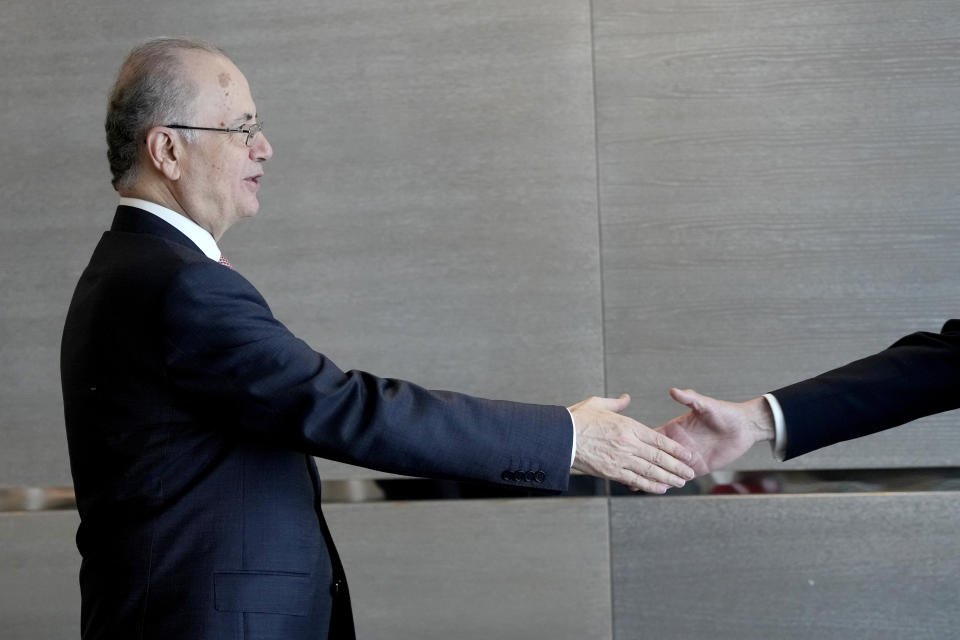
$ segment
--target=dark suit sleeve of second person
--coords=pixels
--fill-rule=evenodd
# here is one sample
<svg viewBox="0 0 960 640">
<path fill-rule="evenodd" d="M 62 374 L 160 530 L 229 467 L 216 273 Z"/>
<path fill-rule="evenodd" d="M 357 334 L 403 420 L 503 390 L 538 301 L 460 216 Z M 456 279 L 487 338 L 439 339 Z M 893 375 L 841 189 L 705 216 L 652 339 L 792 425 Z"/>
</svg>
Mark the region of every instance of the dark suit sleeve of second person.
<svg viewBox="0 0 960 640">
<path fill-rule="evenodd" d="M 807 380 L 772 392 L 783 410 L 787 431 L 786 460 L 828 445 L 881 431 L 929 415 L 960 407 L 960 320 L 949 320 L 940 333 L 918 332 L 903 338 L 884 351 Z"/>
<path fill-rule="evenodd" d="M 164 349 L 171 382 L 194 407 L 209 414 L 211 423 L 268 446 L 285 448 L 394 473 L 515 484 L 552 491 L 563 491 L 568 484 L 572 438 L 571 418 L 564 407 L 486 400 L 454 392 L 430 391 L 409 382 L 382 378 L 358 371 L 343 372 L 275 319 L 260 294 L 240 274 L 212 263 L 193 265 L 182 270 L 167 291 L 164 303 Z"/>
</svg>

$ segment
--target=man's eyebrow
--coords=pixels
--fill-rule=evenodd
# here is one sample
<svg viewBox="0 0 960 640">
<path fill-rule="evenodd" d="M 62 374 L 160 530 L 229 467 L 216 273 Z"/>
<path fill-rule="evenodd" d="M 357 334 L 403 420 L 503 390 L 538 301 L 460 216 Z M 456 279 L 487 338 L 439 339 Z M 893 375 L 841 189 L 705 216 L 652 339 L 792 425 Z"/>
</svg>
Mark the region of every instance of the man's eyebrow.
<svg viewBox="0 0 960 640">
<path fill-rule="evenodd" d="M 256 114 L 243 113 L 240 117 L 236 118 L 232 121 L 231 120 L 231 125 L 241 125 L 255 118 Z"/>
</svg>

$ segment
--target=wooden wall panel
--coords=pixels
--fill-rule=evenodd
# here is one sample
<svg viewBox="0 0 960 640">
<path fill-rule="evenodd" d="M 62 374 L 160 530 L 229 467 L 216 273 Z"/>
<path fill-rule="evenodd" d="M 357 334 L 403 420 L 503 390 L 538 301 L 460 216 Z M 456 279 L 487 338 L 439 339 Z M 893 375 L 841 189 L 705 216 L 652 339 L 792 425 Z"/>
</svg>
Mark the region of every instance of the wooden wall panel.
<svg viewBox="0 0 960 640">
<path fill-rule="evenodd" d="M 633 415 L 656 425 L 682 412 L 665 393 L 670 386 L 687 386 L 728 399 L 746 399 L 882 349 L 906 333 L 937 330 L 958 308 L 960 170 L 960 5 L 950 0 L 868 0 L 848 2 L 745 0 L 719 3 L 706 0 L 599 0 L 594 3 L 607 392 L 634 391 Z M 883 467 L 956 465 L 960 459 L 958 414 L 952 413 L 851 444 L 836 447 L 789 462 L 790 467 Z M 766 446 L 740 461 L 739 468 L 763 468 L 775 465 Z"/>
<path fill-rule="evenodd" d="M 582 499 L 510 500 L 483 500 L 328 506 L 325 511 L 346 568 L 355 611 L 358 637 L 374 640 L 484 639 L 499 637 L 522 637 L 578 640 L 611 638 L 607 501 L 603 498 Z"/>
<path fill-rule="evenodd" d="M 523 2 L 270 2 L 118 2 L 92 7 L 43 0 L 6 7 L 0 28 L 7 144 L 14 152 L 1 159 L 0 280 L 6 300 L 0 307 L 0 433 L 17 446 L 0 449 L 0 483 L 47 486 L 70 484 L 57 377 L 59 337 L 72 288 L 114 208 L 102 130 L 106 94 L 122 58 L 134 43 L 159 34 L 205 38 L 228 49 L 248 77 L 276 155 L 266 167 L 259 217 L 228 232 L 222 246 L 239 270 L 260 288 L 281 320 L 339 365 L 484 396 L 569 405 L 603 389 L 600 287 L 589 5 L 581 0 Z M 331 463 L 329 472 L 339 477 L 371 474 Z"/>
<path fill-rule="evenodd" d="M 699 640 L 896 638 L 933 639 L 954 637 L 960 621 L 958 572 L 960 568 L 960 492 L 939 493 L 769 496 L 656 499 L 616 498 L 611 501 L 611 552 L 614 604 L 614 635 L 618 640 L 645 638 Z"/>
<path fill-rule="evenodd" d="M 277 151 L 267 176 L 262 215 L 226 240 L 270 299 L 279 317 L 341 365 L 414 380 L 427 386 L 520 400 L 571 403 L 602 387 L 599 269 L 590 37 L 588 4 L 579 1 L 514 3 L 390 2 L 334 2 L 315 8 L 308 3 L 272 20 L 283 39 L 263 40 L 255 55 L 242 54 Z"/>
<path fill-rule="evenodd" d="M 263 190 L 264 213 L 226 241 L 270 300 L 278 316 L 344 369 L 356 368 L 483 396 L 568 405 L 603 389 L 599 252 L 596 196 L 589 10 L 584 2 L 392 3 L 334 3 L 315 9 L 305 7 L 281 20 L 284 31 L 305 35 L 267 43 L 250 62 L 257 72 L 260 109 L 280 126 L 272 139 L 277 153 Z M 379 475 L 321 461 L 322 476 Z M 306 66 L 265 64 L 261 58 L 306 61 Z M 302 23 L 314 25 L 308 38 Z"/>
<path fill-rule="evenodd" d="M 0 513 L 0 635 L 6 640 L 65 640 L 80 637 L 80 596 L 78 579 L 80 560 L 74 541 L 79 518 L 76 512 L 61 511 L 40 513 Z"/>
</svg>

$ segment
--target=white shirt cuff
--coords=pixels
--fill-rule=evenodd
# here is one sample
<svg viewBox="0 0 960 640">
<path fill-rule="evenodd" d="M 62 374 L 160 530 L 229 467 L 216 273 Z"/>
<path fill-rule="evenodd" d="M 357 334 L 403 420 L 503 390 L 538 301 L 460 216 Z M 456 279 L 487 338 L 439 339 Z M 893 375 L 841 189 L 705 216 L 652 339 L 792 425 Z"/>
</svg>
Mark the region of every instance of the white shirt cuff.
<svg viewBox="0 0 960 640">
<path fill-rule="evenodd" d="M 785 419 L 780 404 L 772 394 L 768 393 L 763 396 L 766 399 L 774 418 L 775 428 L 775 438 L 771 444 L 772 452 L 775 458 L 779 461 L 783 461 L 785 457 L 787 438 L 785 424 Z"/>
<path fill-rule="evenodd" d="M 572 440 L 572 448 L 570 460 L 570 467 L 572 468 L 575 460 L 576 452 L 576 435 L 575 422 L 571 413 L 568 408 L 567 410 L 570 415 L 572 432 L 573 435 Z"/>
</svg>

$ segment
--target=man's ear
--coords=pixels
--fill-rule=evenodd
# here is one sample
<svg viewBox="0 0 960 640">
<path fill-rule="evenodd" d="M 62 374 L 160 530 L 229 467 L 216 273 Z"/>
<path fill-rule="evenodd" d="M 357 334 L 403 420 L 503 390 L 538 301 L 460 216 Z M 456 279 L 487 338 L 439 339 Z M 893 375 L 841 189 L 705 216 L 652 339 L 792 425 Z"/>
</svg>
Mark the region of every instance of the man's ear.
<svg viewBox="0 0 960 640">
<path fill-rule="evenodd" d="M 182 168 L 181 164 L 185 150 L 182 139 L 174 135 L 171 129 L 158 126 L 150 129 L 146 136 L 146 150 L 149 163 L 169 180 L 178 180 L 181 175 Z"/>
</svg>

